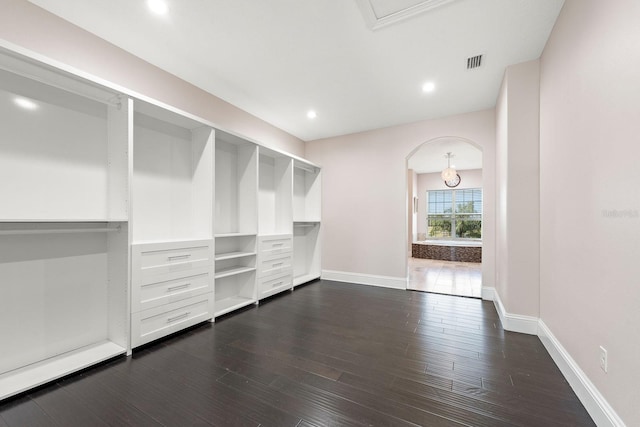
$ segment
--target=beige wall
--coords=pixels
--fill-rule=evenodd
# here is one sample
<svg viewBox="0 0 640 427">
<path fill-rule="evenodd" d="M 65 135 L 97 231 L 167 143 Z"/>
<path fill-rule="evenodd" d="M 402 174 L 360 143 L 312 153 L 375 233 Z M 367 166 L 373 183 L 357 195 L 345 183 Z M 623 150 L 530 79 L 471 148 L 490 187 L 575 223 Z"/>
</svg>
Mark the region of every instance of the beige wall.
<svg viewBox="0 0 640 427">
<path fill-rule="evenodd" d="M 483 244 L 488 248 L 486 261 L 483 265 L 483 282 L 485 286 L 493 286 L 494 268 L 493 260 L 495 224 L 494 205 L 495 116 L 494 109 L 420 122 L 339 137 L 308 142 L 306 146 L 306 158 L 323 166 L 323 241 L 323 269 L 358 274 L 365 274 L 399 278 L 406 278 L 407 202 L 407 156 L 425 142 L 442 136 L 455 136 L 471 140 L 483 150 L 483 159 L 489 159 L 484 163 L 483 187 L 488 189 L 485 199 L 485 228 L 488 238 Z"/>
<path fill-rule="evenodd" d="M 1 0 L 0 5 L 0 46 L 9 43 L 67 65 L 151 98 L 155 99 L 215 123 L 217 127 L 237 133 L 269 146 L 300 156 L 304 155 L 304 144 L 301 140 L 200 89 L 144 61 L 24 0 Z"/>
<path fill-rule="evenodd" d="M 540 164 L 541 168 L 541 266 L 540 313 L 544 322 L 628 426 L 640 426 L 640 386 L 640 261 L 640 166 L 640 3 L 636 0 L 567 0 L 541 58 Z M 599 348 L 602 344 L 608 350 L 609 370 L 605 374 L 599 367 Z"/>
<path fill-rule="evenodd" d="M 417 217 L 417 234 L 425 234 L 427 230 L 426 214 L 427 206 L 426 192 L 433 190 L 446 190 L 450 188 L 445 185 L 441 177 L 439 172 L 437 173 L 417 174 L 417 196 L 419 199 L 419 207 Z M 461 181 L 457 189 L 483 188 L 483 184 L 482 169 L 473 169 L 471 170 L 459 170 L 458 173 L 461 177 Z"/>
<path fill-rule="evenodd" d="M 497 271 L 496 290 L 507 312 L 537 318 L 539 314 L 539 61 L 535 60 L 511 66 L 507 68 L 496 107 L 497 151 L 497 219 L 498 223 L 496 253 Z"/>
</svg>

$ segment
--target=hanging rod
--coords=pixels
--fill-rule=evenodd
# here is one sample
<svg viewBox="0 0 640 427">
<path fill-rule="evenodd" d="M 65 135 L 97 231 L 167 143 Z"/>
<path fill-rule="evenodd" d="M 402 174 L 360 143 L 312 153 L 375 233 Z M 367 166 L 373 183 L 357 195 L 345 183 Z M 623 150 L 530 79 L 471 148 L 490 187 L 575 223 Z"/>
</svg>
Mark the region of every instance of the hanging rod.
<svg viewBox="0 0 640 427">
<path fill-rule="evenodd" d="M 316 173 L 316 169 L 313 167 L 309 165 L 299 163 L 295 162 L 297 163 L 294 163 L 294 167 L 305 171 L 311 173 Z"/>
<path fill-rule="evenodd" d="M 121 231 L 121 227 L 119 224 L 117 227 L 111 228 L 106 227 L 94 228 L 53 228 L 49 229 L 43 228 L 19 229 L 10 229 L 0 230 L 0 235 L 18 235 L 41 234 L 57 234 L 80 233 L 110 232 L 117 232 Z"/>
<path fill-rule="evenodd" d="M 314 227 L 319 224 L 317 223 L 294 223 L 294 227 Z"/>
</svg>

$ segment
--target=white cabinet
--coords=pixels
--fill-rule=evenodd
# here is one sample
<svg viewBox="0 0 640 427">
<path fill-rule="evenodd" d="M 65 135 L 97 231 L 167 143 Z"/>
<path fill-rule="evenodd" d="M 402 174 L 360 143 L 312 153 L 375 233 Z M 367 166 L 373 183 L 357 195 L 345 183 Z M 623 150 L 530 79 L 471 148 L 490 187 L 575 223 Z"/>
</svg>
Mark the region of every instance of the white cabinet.
<svg viewBox="0 0 640 427">
<path fill-rule="evenodd" d="M 135 101 L 132 202 L 132 271 L 131 336 L 133 348 L 213 317 L 213 204 L 214 130 L 199 122 L 141 101 Z"/>
<path fill-rule="evenodd" d="M 209 239 L 188 241 L 136 244 L 132 246 L 132 347 L 136 347 L 184 328 L 212 318 L 213 286 L 213 241 Z"/>
<path fill-rule="evenodd" d="M 115 93 L 0 51 L 0 204 L 0 340 L 2 347 L 0 362 L 0 400 L 128 351 L 129 344 L 128 285 L 128 169 L 130 148 L 129 129 L 130 101 Z"/>
<path fill-rule="evenodd" d="M 202 322 L 211 319 L 212 307 L 212 297 L 210 292 L 205 294 L 174 302 L 158 307 L 135 313 L 132 316 L 132 345 L 135 347 L 179 331 L 185 328 Z"/>
<path fill-rule="evenodd" d="M 258 299 L 262 299 L 286 290 L 292 289 L 293 285 L 293 246 L 292 235 L 272 235 L 259 237 L 258 270 Z"/>
</svg>

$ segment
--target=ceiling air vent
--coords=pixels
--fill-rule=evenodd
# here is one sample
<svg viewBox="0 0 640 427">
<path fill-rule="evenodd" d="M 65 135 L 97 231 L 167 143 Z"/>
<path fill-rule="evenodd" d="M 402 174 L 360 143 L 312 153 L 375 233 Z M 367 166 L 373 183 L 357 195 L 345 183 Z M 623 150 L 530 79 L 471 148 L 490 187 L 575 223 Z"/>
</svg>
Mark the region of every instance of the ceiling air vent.
<svg viewBox="0 0 640 427">
<path fill-rule="evenodd" d="M 467 70 L 476 69 L 474 68 L 479 68 L 482 64 L 483 55 L 478 55 L 471 57 L 467 58 Z"/>
</svg>

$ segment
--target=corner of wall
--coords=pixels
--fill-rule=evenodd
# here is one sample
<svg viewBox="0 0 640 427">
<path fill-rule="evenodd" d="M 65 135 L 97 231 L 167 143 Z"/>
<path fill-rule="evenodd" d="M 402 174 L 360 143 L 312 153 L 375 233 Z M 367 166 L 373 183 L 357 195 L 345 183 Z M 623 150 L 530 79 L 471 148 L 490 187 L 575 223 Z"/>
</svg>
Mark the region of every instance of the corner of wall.
<svg viewBox="0 0 640 427">
<path fill-rule="evenodd" d="M 579 366 L 546 325 L 542 319 L 538 320 L 538 336 L 552 358 L 596 424 L 598 427 L 625 427 L 625 423 L 622 420 Z"/>
</svg>

